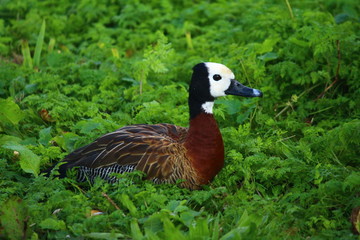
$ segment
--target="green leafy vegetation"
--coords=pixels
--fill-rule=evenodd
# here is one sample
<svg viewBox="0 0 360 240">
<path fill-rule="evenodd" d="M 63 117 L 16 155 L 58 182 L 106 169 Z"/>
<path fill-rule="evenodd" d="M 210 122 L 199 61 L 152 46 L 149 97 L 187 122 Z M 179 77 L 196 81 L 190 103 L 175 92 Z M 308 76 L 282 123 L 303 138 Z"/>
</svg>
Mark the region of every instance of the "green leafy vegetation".
<svg viewBox="0 0 360 240">
<path fill-rule="evenodd" d="M 243 0 L 239 1 L 69 1 L 4 0 L 0 7 L 0 238 L 19 239 L 155 239 L 359 239 L 351 231 L 350 217 L 352 210 L 360 205 L 360 9 L 358 1 Z M 66 154 L 104 134 L 126 125 L 141 123 L 171 123 L 182 126 L 188 126 L 187 90 L 192 66 L 201 61 L 221 62 L 232 69 L 240 82 L 263 91 L 264 99 L 250 99 L 227 97 L 216 101 L 215 112 L 225 143 L 226 161 L 223 169 L 211 184 L 198 191 L 192 191 L 173 185 L 158 185 L 142 180 L 142 174 L 136 172 L 119 176 L 119 183 L 109 184 L 100 180 L 93 183 L 77 183 L 73 174 L 64 179 L 46 178 L 39 173 L 62 159 Z"/>
</svg>

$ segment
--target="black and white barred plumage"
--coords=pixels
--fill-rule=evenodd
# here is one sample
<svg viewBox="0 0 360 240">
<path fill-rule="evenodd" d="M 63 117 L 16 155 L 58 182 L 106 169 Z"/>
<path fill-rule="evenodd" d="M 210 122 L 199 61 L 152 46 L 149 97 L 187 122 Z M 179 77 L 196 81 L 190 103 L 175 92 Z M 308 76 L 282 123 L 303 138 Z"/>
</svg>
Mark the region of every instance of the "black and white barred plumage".
<svg viewBox="0 0 360 240">
<path fill-rule="evenodd" d="M 92 168 L 84 166 L 80 166 L 78 169 L 77 181 L 82 182 L 83 182 L 88 180 L 93 183 L 96 177 L 97 178 L 98 177 L 110 183 L 114 183 L 117 181 L 117 177 L 113 174 L 116 173 L 120 174 L 128 172 L 133 172 L 135 169 L 136 165 L 124 165 L 114 164 L 108 167 Z"/>
</svg>

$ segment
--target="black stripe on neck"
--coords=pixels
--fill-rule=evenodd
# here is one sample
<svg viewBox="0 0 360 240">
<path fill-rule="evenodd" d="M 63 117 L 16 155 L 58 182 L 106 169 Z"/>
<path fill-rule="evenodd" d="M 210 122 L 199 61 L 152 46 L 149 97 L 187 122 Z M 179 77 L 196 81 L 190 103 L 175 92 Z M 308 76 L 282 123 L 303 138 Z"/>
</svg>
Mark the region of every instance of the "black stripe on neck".
<svg viewBox="0 0 360 240">
<path fill-rule="evenodd" d="M 210 91 L 210 85 L 208 77 L 208 70 L 205 64 L 206 63 L 200 63 L 193 67 L 193 72 L 189 90 L 189 97 L 188 101 L 190 114 L 190 119 L 192 119 L 198 115 L 200 113 L 205 111 L 202 108 L 202 104 L 206 103 L 204 102 L 214 101 L 214 97 L 211 96 Z"/>
<path fill-rule="evenodd" d="M 189 103 L 190 119 L 191 119 L 195 118 L 198 114 L 203 113 L 205 112 L 203 108 L 202 109 L 202 105 L 206 102 L 200 102 L 192 101 L 189 97 Z"/>
</svg>

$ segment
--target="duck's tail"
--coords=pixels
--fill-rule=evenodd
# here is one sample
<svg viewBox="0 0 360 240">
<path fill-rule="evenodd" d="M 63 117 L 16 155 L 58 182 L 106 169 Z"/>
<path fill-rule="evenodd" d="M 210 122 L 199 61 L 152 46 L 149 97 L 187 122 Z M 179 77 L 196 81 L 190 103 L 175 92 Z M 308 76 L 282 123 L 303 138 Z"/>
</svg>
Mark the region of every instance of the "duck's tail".
<svg viewBox="0 0 360 240">
<path fill-rule="evenodd" d="M 49 177 L 52 175 L 56 177 L 62 178 L 66 177 L 66 172 L 72 167 L 69 162 L 63 161 L 61 161 L 46 169 L 41 172 L 42 174 L 43 172 L 44 176 Z M 52 173 L 52 172 L 54 170 L 58 171 L 53 174 Z"/>
</svg>

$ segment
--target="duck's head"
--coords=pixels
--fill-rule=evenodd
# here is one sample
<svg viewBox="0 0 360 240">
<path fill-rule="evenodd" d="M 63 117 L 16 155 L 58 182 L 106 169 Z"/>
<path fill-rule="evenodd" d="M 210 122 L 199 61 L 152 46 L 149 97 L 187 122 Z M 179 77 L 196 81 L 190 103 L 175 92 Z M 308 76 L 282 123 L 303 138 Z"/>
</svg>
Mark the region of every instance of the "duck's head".
<svg viewBox="0 0 360 240">
<path fill-rule="evenodd" d="M 234 95 L 248 97 L 262 97 L 263 93 L 259 90 L 247 87 L 235 80 L 235 75 L 229 68 L 222 64 L 210 62 L 203 62 L 205 63 L 200 63 L 194 66 L 192 78 L 190 86 L 189 93 L 190 117 L 192 118 L 202 111 L 208 113 L 212 113 L 212 109 L 215 98 L 228 95 Z"/>
</svg>

